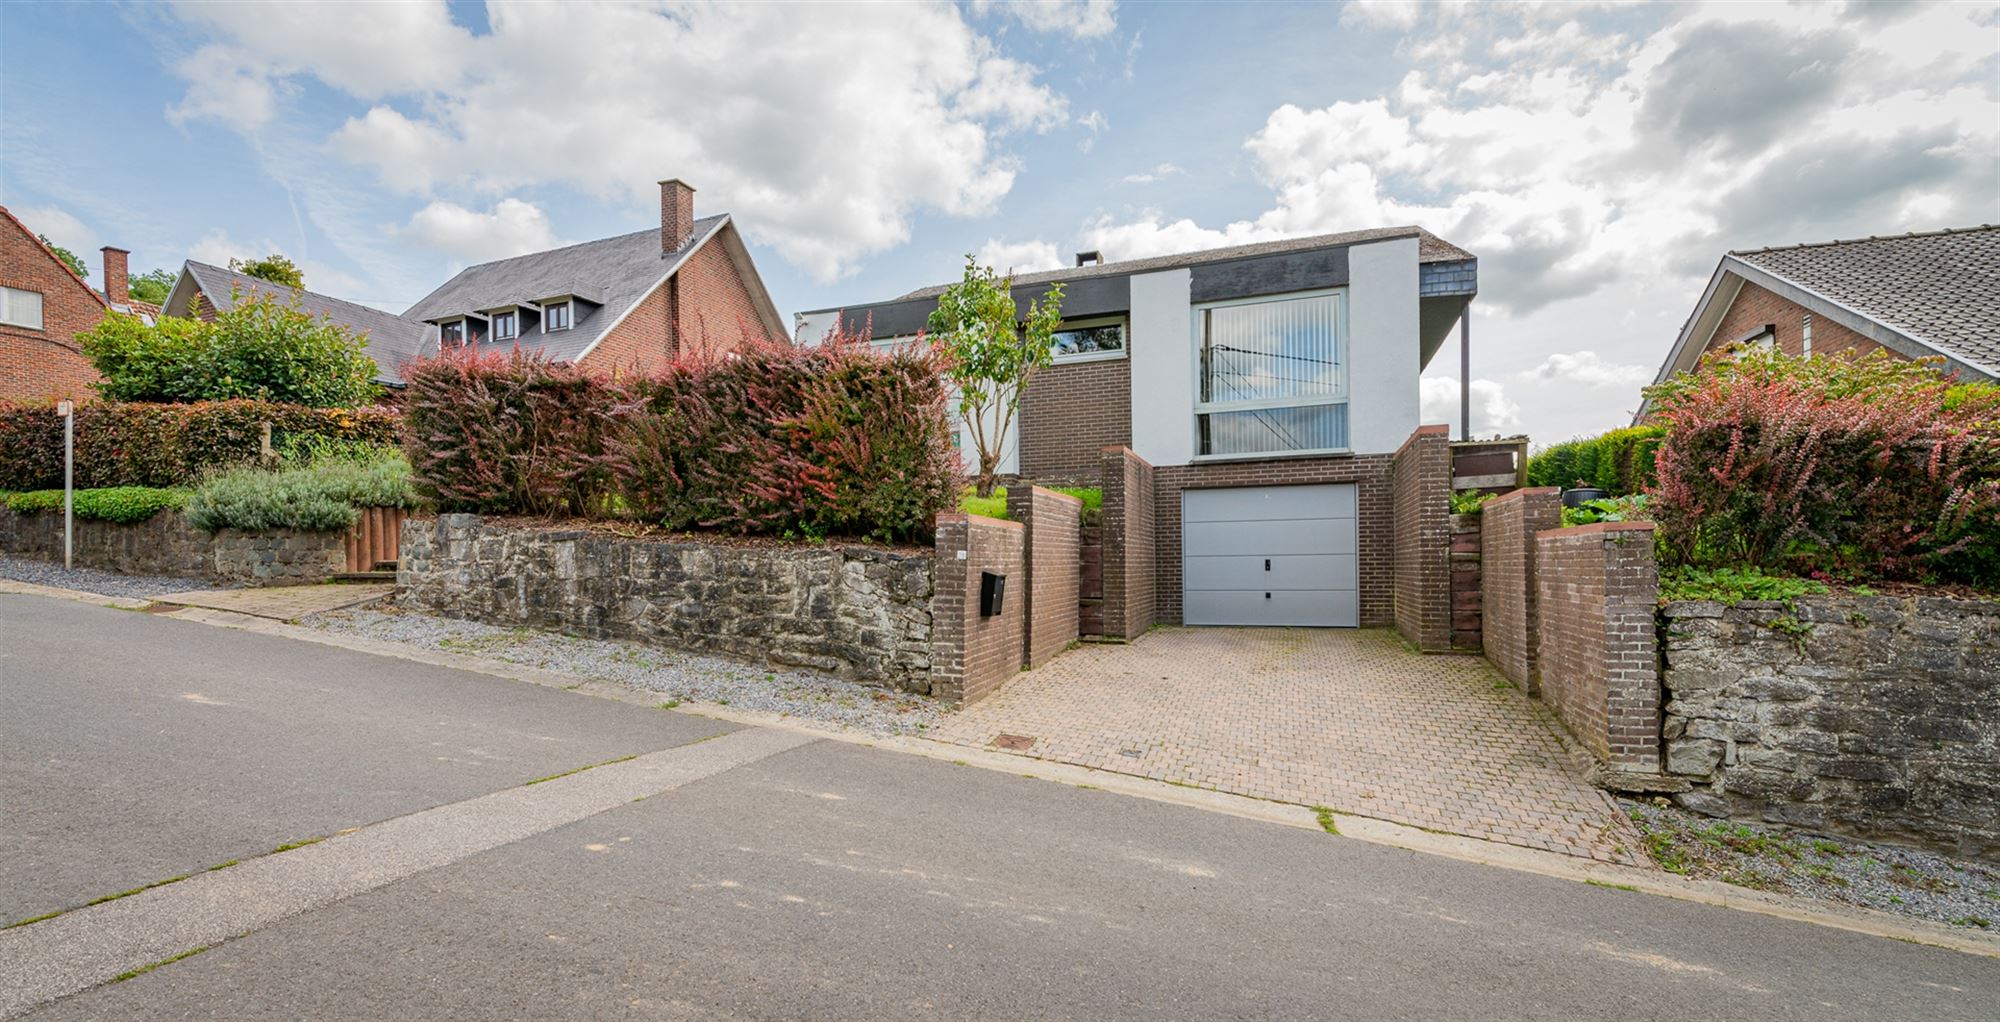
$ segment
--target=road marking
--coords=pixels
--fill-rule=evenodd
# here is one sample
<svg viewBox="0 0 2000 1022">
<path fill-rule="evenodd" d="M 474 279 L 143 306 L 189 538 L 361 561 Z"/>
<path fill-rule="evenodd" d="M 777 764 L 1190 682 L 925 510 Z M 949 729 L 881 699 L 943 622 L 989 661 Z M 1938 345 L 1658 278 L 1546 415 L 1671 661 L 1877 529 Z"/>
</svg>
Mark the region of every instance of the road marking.
<svg viewBox="0 0 2000 1022">
<path fill-rule="evenodd" d="M 0 1018 L 13 1018 L 49 1001 L 83 991 L 128 973 L 410 877 L 813 742 L 817 737 L 792 731 L 752 728 L 598 767 L 535 785 L 516 787 L 373 824 L 277 855 L 267 856 L 0 933 Z"/>
</svg>

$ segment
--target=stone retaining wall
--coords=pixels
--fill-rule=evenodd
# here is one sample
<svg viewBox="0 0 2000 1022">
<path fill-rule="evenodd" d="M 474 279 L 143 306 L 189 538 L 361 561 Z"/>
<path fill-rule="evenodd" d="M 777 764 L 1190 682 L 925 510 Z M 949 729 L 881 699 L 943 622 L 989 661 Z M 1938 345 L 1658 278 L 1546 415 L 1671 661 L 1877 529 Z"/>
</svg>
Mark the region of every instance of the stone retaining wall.
<svg viewBox="0 0 2000 1022">
<path fill-rule="evenodd" d="M 932 552 L 855 546 L 754 545 L 692 540 L 635 539 L 582 530 L 558 530 L 491 522 L 473 514 L 407 520 L 402 528 L 398 580 L 406 605 L 444 615 L 495 624 L 548 628 L 593 637 L 655 642 L 677 648 L 720 652 L 781 665 L 817 668 L 862 682 L 926 693 L 932 689 Z"/>
<path fill-rule="evenodd" d="M 1679 797 L 1686 806 L 1706 813 L 1917 842 L 1958 854 L 2000 859 L 2000 601 L 1832 595 L 1801 598 L 1793 606 L 1751 601 L 1727 608 L 1712 602 L 1672 602 L 1663 609 L 1666 769 L 1695 783 L 1696 789 Z"/>
<path fill-rule="evenodd" d="M 75 566 L 128 574 L 163 575 L 251 585 L 274 585 L 322 582 L 346 565 L 344 533 L 338 532 L 308 532 L 287 529 L 252 532 L 230 529 L 211 535 L 189 524 L 179 511 L 162 510 L 143 522 L 129 523 L 77 520 L 74 529 L 72 562 Z M 0 507 L 0 550 L 11 556 L 60 562 L 63 556 L 63 515 L 43 513 L 21 515 Z"/>
</svg>

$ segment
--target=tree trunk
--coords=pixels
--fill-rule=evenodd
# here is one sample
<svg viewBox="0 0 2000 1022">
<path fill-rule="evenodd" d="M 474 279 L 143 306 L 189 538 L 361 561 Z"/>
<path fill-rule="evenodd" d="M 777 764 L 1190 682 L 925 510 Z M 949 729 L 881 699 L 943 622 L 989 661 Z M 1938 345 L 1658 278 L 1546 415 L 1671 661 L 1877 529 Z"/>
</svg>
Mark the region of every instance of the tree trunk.
<svg viewBox="0 0 2000 1022">
<path fill-rule="evenodd" d="M 981 453 L 979 468 L 975 483 L 976 494 L 980 497 L 990 497 L 996 486 L 997 464 L 998 458 Z"/>
</svg>

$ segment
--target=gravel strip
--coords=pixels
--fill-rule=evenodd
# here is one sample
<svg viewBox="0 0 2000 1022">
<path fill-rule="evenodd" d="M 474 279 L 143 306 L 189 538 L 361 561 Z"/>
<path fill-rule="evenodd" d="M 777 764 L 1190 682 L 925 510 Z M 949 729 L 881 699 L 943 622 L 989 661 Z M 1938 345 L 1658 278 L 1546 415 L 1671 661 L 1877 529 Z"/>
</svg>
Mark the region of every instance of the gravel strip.
<svg viewBox="0 0 2000 1022">
<path fill-rule="evenodd" d="M 523 628 L 506 628 L 392 609 L 333 611 L 304 618 L 300 623 L 309 627 L 434 650 L 486 658 L 658 692 L 667 700 L 719 703 L 741 710 L 772 712 L 878 735 L 922 735 L 934 727 L 941 712 L 939 704 L 929 698 L 862 685 L 814 671 L 772 668 L 719 656 L 653 648 L 632 642 L 586 639 Z"/>
<path fill-rule="evenodd" d="M 1976 930 L 2000 933 L 2000 866 L 1900 846 L 1707 818 L 1667 804 L 1626 800 L 1624 806 L 1643 835 L 1651 859 L 1669 872 L 1828 901 L 1836 901 Z"/>
<path fill-rule="evenodd" d="M 213 583 L 205 580 L 159 576 L 122 574 L 86 568 L 66 570 L 58 562 L 0 557 L 0 576 L 15 581 L 127 598 L 149 598 L 171 593 L 220 588 Z"/>
</svg>

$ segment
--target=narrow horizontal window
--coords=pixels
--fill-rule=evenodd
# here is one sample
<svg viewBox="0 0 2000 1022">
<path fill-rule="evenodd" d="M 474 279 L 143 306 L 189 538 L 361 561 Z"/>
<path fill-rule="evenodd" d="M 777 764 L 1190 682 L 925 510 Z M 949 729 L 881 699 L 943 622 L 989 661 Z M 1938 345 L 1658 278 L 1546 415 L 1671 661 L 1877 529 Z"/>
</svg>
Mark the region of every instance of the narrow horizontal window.
<svg viewBox="0 0 2000 1022">
<path fill-rule="evenodd" d="M 1126 336 L 1124 323 L 1117 321 L 1068 323 L 1051 335 L 1054 361 L 1079 361 L 1122 356 L 1126 349 Z"/>
</svg>

